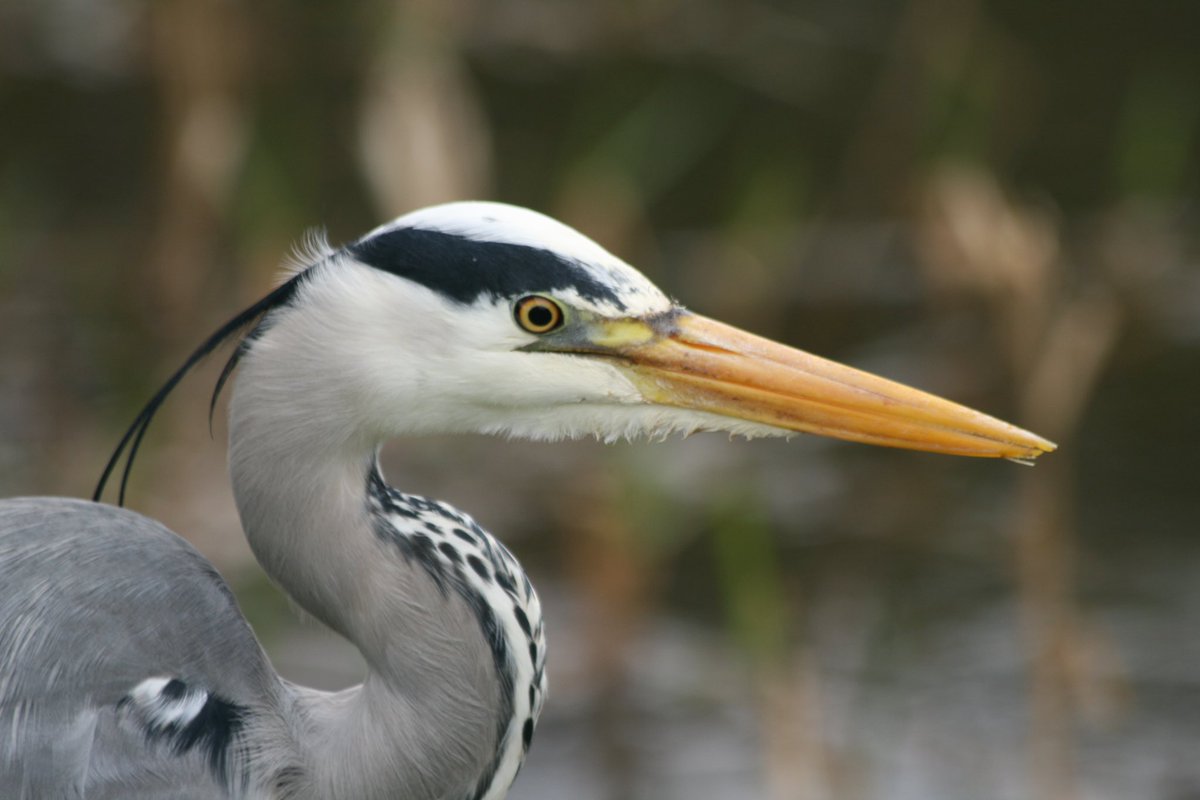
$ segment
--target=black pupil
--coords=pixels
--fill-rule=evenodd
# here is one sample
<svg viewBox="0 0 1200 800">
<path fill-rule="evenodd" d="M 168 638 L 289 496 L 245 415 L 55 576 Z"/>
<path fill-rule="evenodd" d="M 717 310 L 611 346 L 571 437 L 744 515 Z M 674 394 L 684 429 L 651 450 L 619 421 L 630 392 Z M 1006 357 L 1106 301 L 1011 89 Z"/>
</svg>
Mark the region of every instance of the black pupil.
<svg viewBox="0 0 1200 800">
<path fill-rule="evenodd" d="M 554 314 L 549 308 L 543 305 L 532 305 L 527 311 L 527 320 L 532 327 L 539 328 L 544 328 L 550 326 L 554 321 Z"/>
</svg>

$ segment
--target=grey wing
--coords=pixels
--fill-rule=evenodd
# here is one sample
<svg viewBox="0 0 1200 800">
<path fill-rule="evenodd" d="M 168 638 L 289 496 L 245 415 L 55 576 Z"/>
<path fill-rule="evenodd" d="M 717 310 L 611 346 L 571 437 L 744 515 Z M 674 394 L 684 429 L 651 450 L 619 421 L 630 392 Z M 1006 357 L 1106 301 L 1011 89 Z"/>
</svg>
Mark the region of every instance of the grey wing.
<svg viewBox="0 0 1200 800">
<path fill-rule="evenodd" d="M 236 797 L 249 790 L 251 749 L 247 740 L 255 726 L 278 711 L 283 691 L 224 581 L 200 554 L 161 525 L 126 509 L 62 498 L 29 498 L 0 501 L 0 796 L 17 800 L 49 798 L 188 798 Z"/>
</svg>

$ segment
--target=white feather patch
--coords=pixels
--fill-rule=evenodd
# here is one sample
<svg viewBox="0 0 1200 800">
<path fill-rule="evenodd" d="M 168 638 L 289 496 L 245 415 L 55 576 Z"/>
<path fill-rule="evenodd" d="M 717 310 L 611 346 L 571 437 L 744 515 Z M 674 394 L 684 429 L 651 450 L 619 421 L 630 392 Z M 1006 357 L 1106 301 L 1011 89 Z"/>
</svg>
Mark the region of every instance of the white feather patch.
<svg viewBox="0 0 1200 800">
<path fill-rule="evenodd" d="M 168 697 L 164 695 L 164 690 L 174 679 L 165 677 L 155 677 L 141 681 L 129 694 L 130 700 L 145 714 L 147 721 L 156 727 L 180 727 L 186 725 L 196 718 L 208 700 L 208 692 L 184 686 L 183 692 L 177 696 Z"/>
<path fill-rule="evenodd" d="M 329 243 L 326 230 L 320 227 L 306 229 L 300 241 L 293 244 L 290 253 L 285 257 L 282 267 L 286 275 L 290 277 L 324 261 L 337 252 Z"/>
</svg>

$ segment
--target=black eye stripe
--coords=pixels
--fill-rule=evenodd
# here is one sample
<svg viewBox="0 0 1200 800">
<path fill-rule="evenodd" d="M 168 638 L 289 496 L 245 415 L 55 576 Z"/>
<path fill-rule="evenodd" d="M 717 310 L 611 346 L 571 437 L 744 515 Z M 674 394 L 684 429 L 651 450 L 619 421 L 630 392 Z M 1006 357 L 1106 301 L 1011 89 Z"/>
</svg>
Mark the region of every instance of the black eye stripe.
<svg viewBox="0 0 1200 800">
<path fill-rule="evenodd" d="M 571 289 L 587 300 L 625 310 L 626 304 L 615 276 L 599 275 L 571 259 L 542 248 L 489 241 L 479 241 L 460 235 L 416 228 L 399 228 L 368 236 L 349 246 L 348 251 L 362 263 L 419 283 L 460 303 L 471 304 L 481 295 L 502 298 L 516 297 L 525 292 Z"/>
</svg>

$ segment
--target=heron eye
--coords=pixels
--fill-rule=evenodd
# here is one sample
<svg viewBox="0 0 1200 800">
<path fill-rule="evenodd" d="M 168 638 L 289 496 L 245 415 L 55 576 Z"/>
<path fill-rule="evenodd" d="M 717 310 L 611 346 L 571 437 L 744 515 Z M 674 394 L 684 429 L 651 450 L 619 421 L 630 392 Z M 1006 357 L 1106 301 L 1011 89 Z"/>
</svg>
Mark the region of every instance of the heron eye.
<svg viewBox="0 0 1200 800">
<path fill-rule="evenodd" d="M 515 318 L 519 326 L 530 333 L 543 334 L 551 331 L 557 328 L 563 323 L 564 317 L 562 309 L 553 301 L 541 296 L 531 295 L 518 300 L 514 309 Z"/>
</svg>

